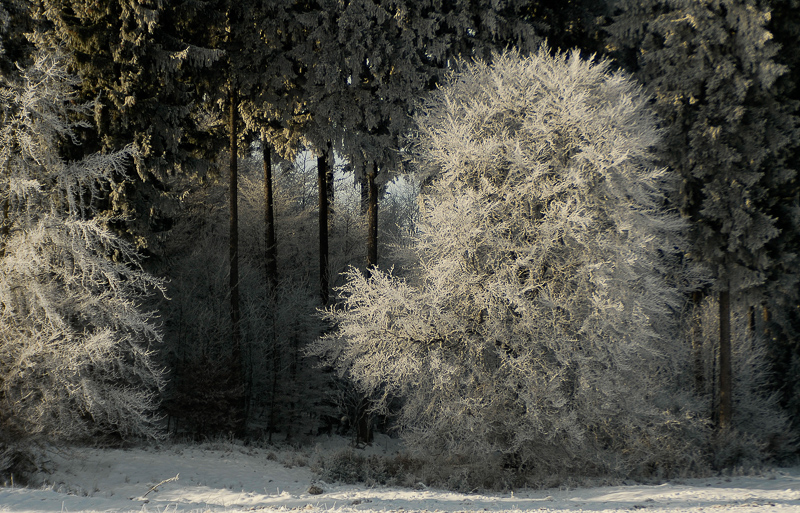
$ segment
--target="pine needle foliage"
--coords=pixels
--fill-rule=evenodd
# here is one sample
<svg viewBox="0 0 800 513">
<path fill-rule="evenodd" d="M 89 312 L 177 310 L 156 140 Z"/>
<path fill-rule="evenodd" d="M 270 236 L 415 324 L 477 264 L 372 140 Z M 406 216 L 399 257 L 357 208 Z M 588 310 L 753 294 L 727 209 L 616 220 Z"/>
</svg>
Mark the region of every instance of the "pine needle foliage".
<svg viewBox="0 0 800 513">
<path fill-rule="evenodd" d="M 94 217 L 96 200 L 119 185 L 115 181 L 135 152 L 130 146 L 111 154 L 96 154 L 71 163 L 60 156 L 59 147 L 63 141 L 77 142 L 77 132 L 88 125 L 80 120 L 90 113 L 93 105 L 75 102 L 79 80 L 67 71 L 66 57 L 60 49 L 48 50 L 41 45 L 28 68 L 20 68 L 17 76 L 4 76 L 0 91 L 3 118 L 0 127 L 0 203 L 3 207 L 3 228 L 0 244 L 0 398 L 3 413 L 0 420 L 6 429 L 24 437 L 38 437 L 51 440 L 75 440 L 106 434 L 122 438 L 141 435 L 158 436 L 158 420 L 154 413 L 164 378 L 153 358 L 153 348 L 161 339 L 154 314 L 143 310 L 140 303 L 149 292 L 163 285 L 140 268 L 135 248 L 105 227 L 105 220 Z"/>
<path fill-rule="evenodd" d="M 796 173 L 789 161 L 798 133 L 798 118 L 793 114 L 791 102 L 780 102 L 777 80 L 788 70 L 776 60 L 779 49 L 767 27 L 771 15 L 766 5 L 754 0 L 687 1 L 655 0 L 630 2 L 621 0 L 614 3 L 618 14 L 608 29 L 617 48 L 632 57 L 627 64 L 654 95 L 654 106 L 668 126 L 662 158 L 684 178 L 681 193 L 682 208 L 692 221 L 693 252 L 711 267 L 720 290 L 749 294 L 753 299 L 762 300 L 770 269 L 795 267 L 793 252 L 771 251 L 780 232 L 775 214 L 781 210 L 780 203 L 787 204 L 786 191 L 792 188 Z"/>
<path fill-rule="evenodd" d="M 420 452 L 515 470 L 539 482 L 551 475 L 665 475 L 704 467 L 697 449 L 705 443 L 706 426 L 694 417 L 697 405 L 681 388 L 689 349 L 677 337 L 686 284 L 702 278 L 702 273 L 683 259 L 685 224 L 664 198 L 678 186 L 668 171 L 655 165 L 652 150 L 661 137 L 640 87 L 624 74 L 611 72 L 608 61 L 582 60 L 576 52 L 554 55 L 544 48 L 524 59 L 514 52 L 495 56 L 493 64 L 466 64 L 421 105 L 417 118 L 416 166 L 430 184 L 422 193 L 420 218 L 405 255 L 402 275 L 375 271 L 368 277 L 354 270 L 341 290 L 344 304 L 325 313 L 338 329 L 314 348 L 372 397 L 403 399 L 398 421 L 411 446 Z"/>
<path fill-rule="evenodd" d="M 665 122 L 666 134 L 661 154 L 665 163 L 681 175 L 683 181 L 678 202 L 691 221 L 692 254 L 711 268 L 722 309 L 729 310 L 731 304 L 765 311 L 767 323 L 779 340 L 792 337 L 792 320 L 797 309 L 798 259 L 795 242 L 798 214 L 797 173 L 793 162 L 800 126 L 796 103 L 784 95 L 792 79 L 770 31 L 771 8 L 780 4 L 753 0 L 656 0 L 638 1 L 616 0 L 614 21 L 608 28 L 610 40 L 629 67 L 654 95 L 654 107 Z M 731 403 L 730 322 L 720 322 L 719 405 L 715 420 L 719 428 L 739 428 L 736 409 Z M 791 33 L 791 23 L 777 23 L 784 41 Z M 787 350 L 782 341 L 771 342 L 777 352 Z"/>
</svg>

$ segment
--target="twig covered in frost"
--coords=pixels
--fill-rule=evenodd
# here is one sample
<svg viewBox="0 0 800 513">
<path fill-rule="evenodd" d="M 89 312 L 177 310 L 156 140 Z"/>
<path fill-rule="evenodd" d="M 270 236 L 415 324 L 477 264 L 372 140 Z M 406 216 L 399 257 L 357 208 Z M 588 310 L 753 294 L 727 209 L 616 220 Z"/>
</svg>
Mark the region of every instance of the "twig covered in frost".
<svg viewBox="0 0 800 513">
<path fill-rule="evenodd" d="M 179 480 L 179 472 L 176 476 L 166 479 L 158 483 L 150 488 L 142 497 L 146 497 L 151 492 L 155 491 L 157 492 L 159 487 L 163 485 L 171 482 L 175 482 Z"/>
</svg>

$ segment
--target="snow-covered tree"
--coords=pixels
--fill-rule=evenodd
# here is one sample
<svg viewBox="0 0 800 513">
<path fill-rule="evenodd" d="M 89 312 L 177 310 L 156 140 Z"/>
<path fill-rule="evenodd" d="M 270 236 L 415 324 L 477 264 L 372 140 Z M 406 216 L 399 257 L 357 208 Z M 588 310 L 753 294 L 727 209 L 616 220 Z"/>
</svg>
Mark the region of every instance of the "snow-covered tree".
<svg viewBox="0 0 800 513">
<path fill-rule="evenodd" d="M 114 153 L 92 155 L 77 161 L 66 161 L 59 152 L 63 141 L 76 142 L 79 131 L 90 126 L 80 120 L 91 114 L 93 105 L 76 102 L 79 80 L 67 71 L 66 57 L 61 49 L 47 50 L 41 44 L 30 65 L 13 76 L 1 77 L 2 119 L 0 126 L 0 189 L 7 226 L 0 241 L 0 397 L 3 426 L 21 436 L 39 436 L 51 439 L 76 439 L 104 434 L 126 437 L 143 435 L 158 436 L 157 400 L 164 378 L 153 357 L 153 348 L 161 339 L 154 314 L 143 309 L 142 301 L 153 289 L 161 289 L 161 282 L 142 270 L 134 247 L 104 227 L 109 220 L 95 216 L 95 203 L 107 194 L 114 195 L 124 184 L 117 182 L 129 160 L 137 155 L 131 146 Z"/>
<path fill-rule="evenodd" d="M 370 278 L 353 270 L 342 290 L 343 306 L 326 312 L 338 329 L 315 347 L 373 398 L 402 397 L 399 422 L 415 450 L 470 459 L 500 453 L 504 463 L 541 477 L 553 472 L 642 474 L 688 467 L 697 453 L 687 449 L 702 438 L 703 427 L 690 418 L 694 406 L 679 384 L 689 358 L 678 336 L 684 284 L 697 278 L 682 256 L 684 222 L 665 206 L 665 195 L 677 187 L 669 172 L 655 165 L 651 150 L 661 139 L 641 88 L 623 74 L 610 72 L 608 62 L 583 61 L 576 52 L 551 57 L 546 47 L 524 59 L 513 53 L 495 57 L 494 63 L 465 65 L 422 105 L 418 116 L 417 167 L 432 183 L 422 193 L 420 220 L 412 237 L 402 274 L 374 273 Z"/>
<path fill-rule="evenodd" d="M 433 87 L 456 57 L 490 57 L 491 51 L 511 45 L 523 51 L 530 51 L 540 40 L 525 17 L 530 2 L 518 0 L 500 3 L 483 0 L 461 2 L 362 0 L 343 2 L 335 0 L 321 0 L 307 4 L 295 27 L 302 36 L 290 51 L 302 72 L 304 106 L 310 116 L 303 130 L 305 139 L 321 153 L 330 142 L 337 154 L 348 160 L 369 201 L 367 265 L 377 265 L 377 185 L 385 184 L 401 169 L 402 155 L 398 149 L 413 123 L 411 116 L 416 99 Z"/>
<path fill-rule="evenodd" d="M 800 337 L 800 312 L 796 307 L 800 293 L 800 206 L 800 182 L 796 173 L 793 180 L 783 188 L 784 194 L 774 206 L 772 214 L 777 220 L 777 227 L 782 235 L 768 244 L 771 253 L 784 255 L 772 269 L 767 279 L 771 290 L 768 309 L 761 312 L 769 314 L 768 332 L 771 337 L 770 343 L 776 389 L 781 391 L 783 404 L 793 418 L 795 427 L 800 426 L 800 347 L 796 342 Z M 790 50 L 800 46 L 800 0 L 773 0 L 769 2 L 771 9 L 771 19 L 767 27 L 782 50 L 777 53 L 776 61 L 787 66 L 787 72 L 778 79 L 777 85 L 781 95 L 781 103 L 790 107 L 795 114 L 800 114 L 800 53 Z M 787 159 L 790 167 L 798 169 L 800 162 L 800 147 L 795 146 L 792 155 Z"/>
<path fill-rule="evenodd" d="M 785 206 L 796 204 L 790 192 L 796 173 L 790 166 L 790 151 L 798 137 L 798 121 L 789 103 L 780 101 L 776 81 L 787 69 L 775 60 L 779 50 L 766 26 L 771 16 L 766 4 L 753 0 L 731 0 L 686 2 L 682 0 L 614 1 L 617 15 L 609 30 L 620 53 L 627 56 L 629 66 L 654 95 L 654 107 L 667 125 L 662 157 L 682 178 L 680 206 L 692 221 L 692 253 L 712 268 L 721 310 L 718 426 L 733 427 L 730 345 L 730 304 L 745 296 L 751 305 L 770 299 L 770 287 L 781 297 L 780 288 L 796 289 L 796 255 L 778 243 L 781 225 L 790 227 L 797 214 Z M 776 215 L 785 219 L 778 224 Z"/>
<path fill-rule="evenodd" d="M 29 45 L 28 41 L 23 37 L 24 33 L 30 31 L 30 17 L 25 4 L 19 0 L 9 0 L 0 5 L 0 73 L 6 73 L 14 69 L 14 62 L 20 59 Z"/>
</svg>

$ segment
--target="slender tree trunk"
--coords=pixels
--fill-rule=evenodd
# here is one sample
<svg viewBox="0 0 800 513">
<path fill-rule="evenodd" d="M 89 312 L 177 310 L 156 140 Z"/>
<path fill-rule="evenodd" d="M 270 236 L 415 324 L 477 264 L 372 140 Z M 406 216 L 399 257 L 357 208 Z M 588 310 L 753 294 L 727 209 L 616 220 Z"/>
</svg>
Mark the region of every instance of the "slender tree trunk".
<svg viewBox="0 0 800 513">
<path fill-rule="evenodd" d="M 377 163 L 373 163 L 372 169 L 366 172 L 367 198 L 367 223 L 368 227 L 367 234 L 367 269 L 370 273 L 377 268 L 378 262 L 378 189 L 375 181 L 378 171 Z M 358 442 L 367 443 L 371 443 L 372 439 L 371 419 L 369 412 L 369 405 L 370 401 L 368 397 L 361 397 L 357 410 L 356 421 L 356 434 Z"/>
<path fill-rule="evenodd" d="M 371 423 L 371 417 L 369 413 L 369 399 L 363 396 L 357 404 L 356 413 L 356 439 L 357 443 L 370 444 L 373 440 L 373 435 Z"/>
<path fill-rule="evenodd" d="M 270 391 L 270 410 L 268 422 L 268 443 L 272 443 L 272 435 L 277 429 L 277 423 L 276 419 L 277 415 L 277 399 L 278 377 L 280 369 L 280 359 L 281 355 L 279 350 L 277 332 L 277 327 L 275 321 L 275 315 L 271 313 L 272 323 L 272 345 L 271 349 L 272 371 L 272 375 Z"/>
<path fill-rule="evenodd" d="M 731 348 L 730 303 L 730 290 L 720 291 L 719 300 L 719 333 L 720 337 L 719 342 L 719 363 L 720 367 L 719 376 L 719 401 L 718 426 L 721 431 L 727 429 L 731 426 L 732 412 L 732 371 Z"/>
<path fill-rule="evenodd" d="M 230 307 L 232 327 L 232 350 L 235 356 L 240 358 L 241 349 L 240 344 L 240 306 L 239 302 L 238 235 L 238 156 L 236 116 L 238 105 L 238 98 L 235 90 L 231 89 L 229 99 L 230 161 L 229 202 L 229 248 L 230 270 L 229 276 L 230 294 Z"/>
<path fill-rule="evenodd" d="M 333 217 L 335 209 L 334 192 L 335 183 L 334 178 L 334 157 L 332 149 L 332 145 L 329 141 L 327 145 L 327 154 L 328 162 L 326 168 L 326 187 L 328 211 L 328 221 L 330 222 Z"/>
<path fill-rule="evenodd" d="M 230 134 L 229 147 L 230 152 L 229 211 L 229 256 L 230 268 L 229 277 L 231 328 L 231 362 L 233 366 L 235 390 L 233 399 L 236 410 L 240 408 L 244 417 L 237 421 L 236 434 L 243 435 L 246 418 L 246 394 L 244 388 L 240 326 L 239 275 L 238 228 L 238 162 L 237 125 L 238 94 L 232 85 L 229 95 L 229 130 Z"/>
<path fill-rule="evenodd" d="M 271 149 L 265 135 L 262 140 L 264 181 L 265 217 L 265 260 L 268 291 L 268 300 L 274 306 L 275 291 L 277 284 L 277 250 L 275 234 L 272 179 Z M 277 417 L 277 399 L 278 377 L 280 365 L 280 354 L 278 343 L 277 328 L 274 313 L 271 313 L 272 325 L 272 345 L 270 354 L 272 366 L 272 377 L 269 396 L 269 405 L 270 411 L 268 421 L 268 443 L 272 443 L 272 434 L 276 431 Z"/>
<path fill-rule="evenodd" d="M 377 267 L 378 261 L 378 191 L 375 181 L 377 173 L 377 164 L 373 164 L 372 170 L 367 172 L 368 196 L 368 207 L 367 211 L 368 227 L 367 258 L 367 268 L 370 269 Z"/>
<path fill-rule="evenodd" d="M 2 201 L 2 218 L 0 218 L 0 260 L 5 256 L 6 246 L 10 233 L 10 221 L 9 217 L 10 209 L 10 200 L 7 198 Z"/>
<path fill-rule="evenodd" d="M 319 273 L 320 295 L 323 305 L 327 305 L 329 300 L 329 275 L 328 252 L 328 190 L 327 181 L 329 168 L 327 151 L 323 150 L 322 155 L 317 158 L 318 177 L 319 219 Z"/>
<path fill-rule="evenodd" d="M 754 334 L 756 330 L 756 320 L 755 307 L 751 305 L 748 309 L 748 321 L 747 326 L 749 334 Z"/>
<path fill-rule="evenodd" d="M 366 215 L 369 207 L 369 190 L 368 177 L 367 179 L 368 172 L 365 171 L 361 177 L 359 181 L 360 195 L 361 200 L 360 203 L 360 215 Z"/>
<path fill-rule="evenodd" d="M 694 374 L 695 388 L 698 393 L 703 393 L 705 388 L 705 380 L 703 358 L 703 339 L 701 331 L 700 320 L 697 315 L 700 311 L 703 295 L 700 291 L 694 291 L 692 295 L 693 309 L 694 315 L 691 321 L 691 338 L 694 364 Z"/>
<path fill-rule="evenodd" d="M 765 304 L 762 309 L 762 318 L 764 325 L 764 333 L 766 336 L 770 336 L 770 331 L 769 324 L 771 319 L 769 307 Z"/>
<path fill-rule="evenodd" d="M 271 150 L 265 136 L 262 140 L 264 179 L 265 213 L 265 257 L 267 281 L 270 289 L 270 295 L 273 293 L 277 284 L 277 250 L 275 236 L 272 178 Z"/>
</svg>

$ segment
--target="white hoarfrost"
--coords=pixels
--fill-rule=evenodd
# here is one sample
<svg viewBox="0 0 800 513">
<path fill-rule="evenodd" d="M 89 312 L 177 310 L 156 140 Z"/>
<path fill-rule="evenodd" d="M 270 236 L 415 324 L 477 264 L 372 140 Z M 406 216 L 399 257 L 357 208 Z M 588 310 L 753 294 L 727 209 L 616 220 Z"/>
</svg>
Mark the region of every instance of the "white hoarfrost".
<svg viewBox="0 0 800 513">
<path fill-rule="evenodd" d="M 59 439 L 73 439 L 107 433 L 119 435 L 157 435 L 153 415 L 158 390 L 162 385 L 162 371 L 154 364 L 150 350 L 162 339 L 153 314 L 142 310 L 140 302 L 148 292 L 162 285 L 140 268 L 135 248 L 110 231 L 96 211 L 97 202 L 116 186 L 126 163 L 135 155 L 131 146 L 113 154 L 94 155 L 78 161 L 66 161 L 60 153 L 61 142 L 77 143 L 82 117 L 90 113 L 92 105 L 77 103 L 78 79 L 68 73 L 65 56 L 59 51 L 38 51 L 31 65 L 12 77 L 4 77 L 0 87 L 3 120 L 0 126 L 0 341 L 0 424 L 7 437 Z"/>
<path fill-rule="evenodd" d="M 419 108 L 416 166 L 429 183 L 421 190 L 421 213 L 401 269 L 365 276 L 353 270 L 341 291 L 345 301 L 327 312 L 338 329 L 315 348 L 384 408 L 388 398 L 402 398 L 399 420 L 411 449 L 472 465 L 467 481 L 499 484 L 509 480 L 508 469 L 539 482 L 555 475 L 660 475 L 695 471 L 706 466 L 701 455 L 707 432 L 686 374 L 691 347 L 682 340 L 680 322 L 688 284 L 702 279 L 685 260 L 684 223 L 667 201 L 677 185 L 669 172 L 655 165 L 652 150 L 659 142 L 659 130 L 640 87 L 624 74 L 612 72 L 607 62 L 581 59 L 577 52 L 553 56 L 544 48 L 527 58 L 511 53 L 496 56 L 494 63 L 466 64 Z"/>
</svg>

